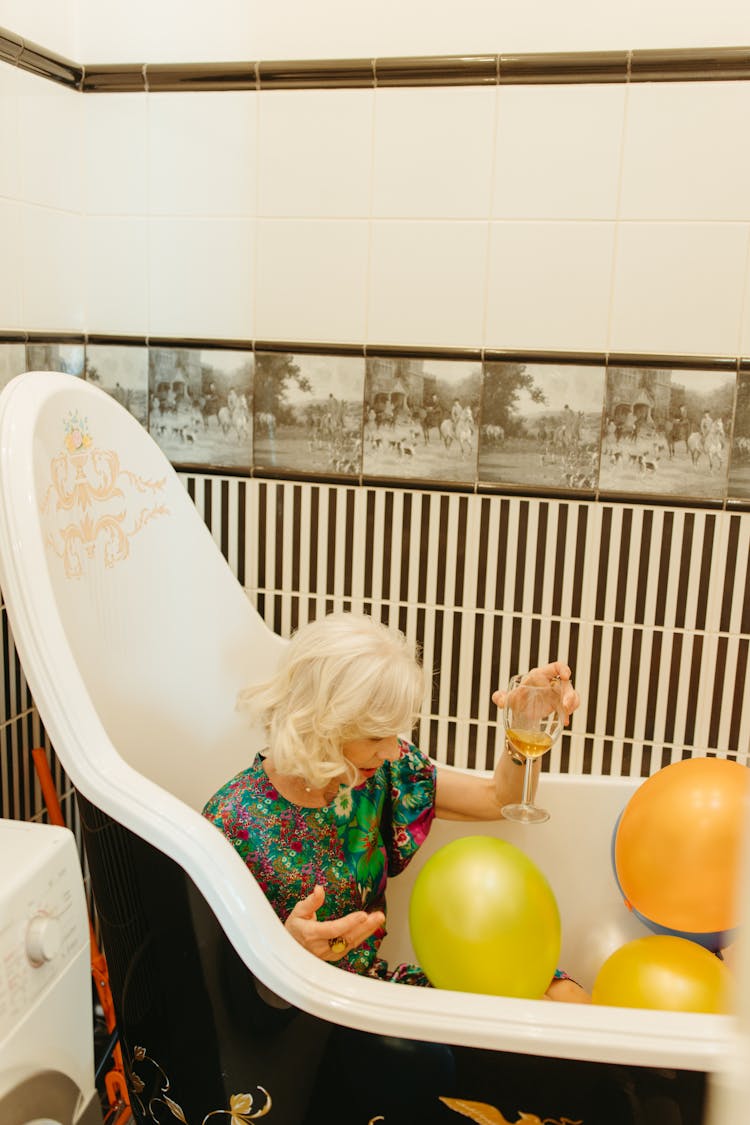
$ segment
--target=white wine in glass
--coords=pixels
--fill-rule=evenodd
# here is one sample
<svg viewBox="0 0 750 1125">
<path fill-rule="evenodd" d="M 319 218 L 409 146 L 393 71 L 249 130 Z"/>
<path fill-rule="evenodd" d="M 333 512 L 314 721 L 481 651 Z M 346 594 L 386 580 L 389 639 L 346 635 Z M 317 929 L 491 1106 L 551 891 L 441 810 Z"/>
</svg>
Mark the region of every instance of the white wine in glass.
<svg viewBox="0 0 750 1125">
<path fill-rule="evenodd" d="M 529 682 L 530 675 L 513 675 L 508 686 L 503 713 L 506 740 L 509 748 L 524 759 L 524 778 L 521 802 L 504 806 L 501 811 L 506 819 L 527 823 L 540 823 L 549 819 L 549 812 L 534 805 L 532 801 L 533 762 L 549 751 L 562 732 L 564 720 L 559 679 Z"/>
</svg>

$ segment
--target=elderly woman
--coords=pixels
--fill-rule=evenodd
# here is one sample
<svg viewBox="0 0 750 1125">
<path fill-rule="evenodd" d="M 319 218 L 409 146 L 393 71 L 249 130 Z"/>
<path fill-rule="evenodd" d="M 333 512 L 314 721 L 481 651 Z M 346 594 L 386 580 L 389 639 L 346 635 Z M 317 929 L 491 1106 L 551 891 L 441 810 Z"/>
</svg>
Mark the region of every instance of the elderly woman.
<svg viewBox="0 0 750 1125">
<path fill-rule="evenodd" d="M 378 953 L 385 932 L 386 880 L 404 869 L 427 835 L 434 816 L 462 820 L 500 820 L 503 805 L 520 799 L 523 773 L 507 752 L 500 754 L 492 777 L 446 768 L 432 762 L 398 734 L 412 730 L 426 690 L 422 670 L 405 636 L 366 617 L 338 613 L 302 627 L 291 641 L 274 676 L 267 683 L 245 690 L 239 702 L 266 726 L 268 748 L 210 799 L 203 813 L 221 829 L 242 856 L 291 935 L 312 954 L 352 972 L 401 983 L 428 985 L 417 965 L 389 966 Z M 660 1072 L 478 1050 L 376 1035 L 320 1023 L 319 1040 L 326 1041 L 305 1125 L 367 1125 L 368 1121 L 384 1121 L 384 1125 L 447 1125 L 456 1118 L 444 1095 L 485 1102 L 486 1121 L 501 1111 L 515 1121 L 524 1112 L 531 1120 L 582 1120 L 587 1125 L 629 1125 L 646 1120 L 664 1120 L 663 1109 L 679 1125 L 698 1125 L 703 1088 L 678 1071 L 675 1082 Z M 556 662 L 534 671 L 541 682 L 559 679 L 562 708 L 568 717 L 580 703 L 566 665 Z M 266 994 L 270 1007 L 238 983 L 247 1020 L 259 1025 L 285 1018 L 277 998 Z M 587 1001 L 587 995 L 560 972 L 545 993 L 549 999 Z M 503 694 L 496 691 L 492 701 L 503 706 Z"/>
<path fill-rule="evenodd" d="M 365 616 L 337 613 L 305 626 L 293 637 L 272 680 L 246 690 L 239 699 L 266 727 L 269 747 L 245 770 L 229 781 L 208 801 L 203 813 L 223 831 L 242 856 L 290 933 L 310 952 L 349 971 L 404 983 L 429 984 L 419 967 L 404 964 L 391 968 L 377 953 L 385 934 L 387 878 L 403 870 L 426 837 L 434 817 L 479 821 L 500 819 L 503 805 L 520 799 L 523 772 L 507 752 L 500 755 L 492 778 L 437 766 L 398 734 L 412 730 L 424 695 L 424 673 L 404 635 Z M 537 671 L 542 678 L 560 678 L 562 707 L 568 716 L 579 704 L 566 664 L 554 663 Z M 584 992 L 560 972 L 546 994 L 551 999 L 586 1000 Z"/>
</svg>

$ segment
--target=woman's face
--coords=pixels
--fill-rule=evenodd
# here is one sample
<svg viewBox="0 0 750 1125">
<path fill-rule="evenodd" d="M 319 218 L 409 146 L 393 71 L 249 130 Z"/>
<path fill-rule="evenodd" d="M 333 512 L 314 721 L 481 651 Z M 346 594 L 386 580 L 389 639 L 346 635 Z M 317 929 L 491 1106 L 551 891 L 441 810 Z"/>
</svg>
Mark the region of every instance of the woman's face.
<svg viewBox="0 0 750 1125">
<path fill-rule="evenodd" d="M 398 736 L 393 735 L 382 738 L 365 738 L 353 740 L 343 744 L 342 749 L 345 758 L 359 769 L 361 782 L 372 776 L 385 760 L 395 760 L 399 757 Z"/>
</svg>

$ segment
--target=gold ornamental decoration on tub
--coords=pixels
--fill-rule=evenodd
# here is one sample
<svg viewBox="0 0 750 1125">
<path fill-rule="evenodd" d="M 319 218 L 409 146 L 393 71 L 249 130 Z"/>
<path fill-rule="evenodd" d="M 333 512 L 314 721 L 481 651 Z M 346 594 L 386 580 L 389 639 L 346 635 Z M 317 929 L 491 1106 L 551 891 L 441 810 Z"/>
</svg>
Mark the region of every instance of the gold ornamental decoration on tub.
<svg viewBox="0 0 750 1125">
<path fill-rule="evenodd" d="M 182 1107 L 172 1096 L 170 1079 L 160 1064 L 148 1055 L 144 1047 L 135 1045 L 132 1057 L 126 1067 L 131 1098 L 142 1118 L 148 1117 L 157 1125 L 162 1125 L 166 1121 L 174 1125 L 179 1122 L 183 1125 L 191 1125 Z M 271 1095 L 263 1086 L 256 1086 L 256 1092 L 263 1094 L 264 1102 L 256 1109 L 254 1096 L 248 1092 L 231 1094 L 228 1107 L 211 1110 L 202 1117 L 200 1125 L 205 1125 L 211 1119 L 224 1119 L 224 1125 L 252 1125 L 258 1119 L 267 1115 L 272 1108 Z M 141 1096 L 147 1086 L 135 1069 L 137 1064 L 147 1063 L 158 1075 L 158 1093 L 148 1099 L 147 1104 Z M 168 1110 L 169 1116 L 165 1117 L 161 1110 Z"/>
<path fill-rule="evenodd" d="M 122 467 L 118 452 L 97 447 L 89 430 L 88 419 L 73 410 L 63 420 L 64 439 L 62 451 L 51 459 L 50 482 L 39 510 L 48 521 L 46 543 L 62 561 L 66 577 L 72 580 L 83 576 L 85 561 L 97 558 L 108 568 L 126 560 L 130 552 L 130 541 L 152 520 L 170 512 L 161 499 L 167 479 L 150 480 Z"/>
<path fill-rule="evenodd" d="M 496 1107 L 488 1104 L 461 1099 L 441 1097 L 440 1100 L 451 1110 L 468 1118 L 479 1125 L 583 1125 L 583 1121 L 570 1119 L 566 1117 L 556 1118 L 545 1117 L 541 1118 L 535 1114 L 521 1112 L 515 1123 L 508 1121 Z"/>
</svg>

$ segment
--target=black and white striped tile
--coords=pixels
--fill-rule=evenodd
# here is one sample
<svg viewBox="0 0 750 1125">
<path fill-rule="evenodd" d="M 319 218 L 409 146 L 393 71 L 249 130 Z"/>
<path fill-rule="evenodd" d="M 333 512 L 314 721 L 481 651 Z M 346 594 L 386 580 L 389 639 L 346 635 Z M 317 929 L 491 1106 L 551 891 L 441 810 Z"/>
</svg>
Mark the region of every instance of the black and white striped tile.
<svg viewBox="0 0 750 1125">
<path fill-rule="evenodd" d="M 745 707 L 749 621 L 750 518 L 722 512 L 287 482 L 184 478 L 220 547 L 271 627 L 287 635 L 305 621 L 335 608 L 369 612 L 395 623 L 420 644 L 433 686 L 424 708 L 419 739 L 439 760 L 482 768 L 493 764 L 497 734 L 491 692 L 515 670 L 559 655 L 570 663 L 584 702 L 565 738 L 550 756 L 549 769 L 638 776 L 687 753 L 720 752 L 746 759 L 750 737 L 750 708 Z"/>
<path fill-rule="evenodd" d="M 336 609 L 367 612 L 398 625 L 419 645 L 431 679 L 417 734 L 420 744 L 439 760 L 462 766 L 491 769 L 500 740 L 492 692 L 516 670 L 559 656 L 572 666 L 583 704 L 544 767 L 561 772 L 643 776 L 687 754 L 721 753 L 747 762 L 750 743 L 750 514 L 354 486 L 181 474 L 185 486 L 231 568 L 272 628 L 286 636 L 306 621 Z M 33 819 L 45 815 L 30 755 L 32 746 L 46 745 L 55 783 L 75 832 L 78 828 L 71 788 L 40 724 L 16 652 L 4 607 L 0 609 L 0 815 Z"/>
</svg>

